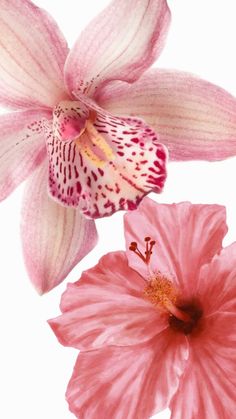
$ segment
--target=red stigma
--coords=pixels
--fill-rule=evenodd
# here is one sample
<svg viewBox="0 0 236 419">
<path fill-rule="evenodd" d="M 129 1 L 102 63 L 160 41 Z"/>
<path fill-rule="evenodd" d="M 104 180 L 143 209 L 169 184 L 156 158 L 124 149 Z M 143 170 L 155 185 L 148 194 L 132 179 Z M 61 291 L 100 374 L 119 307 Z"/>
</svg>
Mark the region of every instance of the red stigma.
<svg viewBox="0 0 236 419">
<path fill-rule="evenodd" d="M 145 264 L 148 264 L 150 261 L 152 253 L 153 246 L 154 246 L 156 242 L 149 237 L 145 237 L 144 239 L 145 245 L 146 243 L 145 250 L 143 253 L 139 250 L 137 242 L 131 242 L 129 248 L 129 250 L 134 252 Z"/>
</svg>

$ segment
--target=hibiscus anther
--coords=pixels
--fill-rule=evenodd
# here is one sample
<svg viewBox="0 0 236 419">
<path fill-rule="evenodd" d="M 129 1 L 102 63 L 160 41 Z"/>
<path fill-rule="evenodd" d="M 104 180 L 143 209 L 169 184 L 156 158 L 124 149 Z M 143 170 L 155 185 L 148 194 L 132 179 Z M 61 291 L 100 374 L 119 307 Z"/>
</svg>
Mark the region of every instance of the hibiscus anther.
<svg viewBox="0 0 236 419">
<path fill-rule="evenodd" d="M 155 241 L 151 239 L 152 238 L 148 236 L 144 238 L 144 240 L 146 243 L 146 247 L 144 253 L 143 253 L 139 250 L 137 242 L 131 242 L 129 248 L 129 250 L 133 251 L 138 257 L 142 259 L 142 260 L 145 264 L 149 264 L 151 258 L 153 246 L 157 243 Z"/>
</svg>

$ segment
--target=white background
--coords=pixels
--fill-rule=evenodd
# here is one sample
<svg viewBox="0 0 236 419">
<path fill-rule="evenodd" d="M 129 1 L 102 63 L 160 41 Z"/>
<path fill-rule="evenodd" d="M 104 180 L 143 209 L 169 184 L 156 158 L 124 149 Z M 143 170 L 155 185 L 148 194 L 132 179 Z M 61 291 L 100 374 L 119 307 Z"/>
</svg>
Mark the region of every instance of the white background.
<svg viewBox="0 0 236 419">
<path fill-rule="evenodd" d="M 65 282 L 49 294 L 42 297 L 38 296 L 29 282 L 22 259 L 19 231 L 21 200 L 23 184 L 4 202 L 0 206 L 0 328 L 0 378 L 1 394 L 0 415 L 1 419 L 69 419 L 75 417 L 68 412 L 64 396 L 65 391 L 77 354 L 77 350 L 61 347 L 45 321 L 59 314 L 58 306 L 61 294 L 65 288 Z M 166 46 L 156 66 L 186 70 L 199 75 L 225 88 L 236 95 L 236 68 L 235 51 L 236 29 L 235 21 L 236 9 L 235 0 L 169 0 L 169 5 L 172 11 L 172 24 Z M 227 206 L 229 232 L 224 243 L 229 243 L 236 239 L 236 192 L 235 187 L 236 157 L 223 162 L 216 163 L 196 162 L 170 164 L 168 180 L 163 194 L 151 196 L 155 200 L 168 203 L 189 200 L 196 203 L 220 203 Z M 109 1 L 105 0 L 36 0 L 36 4 L 47 9 L 58 22 L 71 46 L 81 30 Z M 97 225 L 100 236 L 99 245 L 69 275 L 68 280 L 73 281 L 80 277 L 81 271 L 94 265 L 102 254 L 112 250 L 124 248 L 122 221 L 122 214 L 118 213 L 110 218 L 98 221 Z M 169 418 L 167 411 L 156 416 L 158 418 Z"/>
</svg>

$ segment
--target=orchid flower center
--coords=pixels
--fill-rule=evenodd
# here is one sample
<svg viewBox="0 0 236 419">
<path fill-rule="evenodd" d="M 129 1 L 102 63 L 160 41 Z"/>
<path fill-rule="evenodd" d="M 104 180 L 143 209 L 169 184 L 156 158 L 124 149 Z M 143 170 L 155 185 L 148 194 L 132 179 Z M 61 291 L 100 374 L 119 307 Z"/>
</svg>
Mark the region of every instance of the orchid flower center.
<svg viewBox="0 0 236 419">
<path fill-rule="evenodd" d="M 62 101 L 54 110 L 53 119 L 53 127 L 54 133 L 62 142 L 72 141 L 75 143 L 79 151 L 84 158 L 97 167 L 102 167 L 109 161 L 114 160 L 115 156 L 111 147 L 105 137 L 99 133 L 95 125 L 97 114 L 95 110 L 90 110 L 84 105 L 79 102 Z"/>
<path fill-rule="evenodd" d="M 168 321 L 171 328 L 186 335 L 191 333 L 198 325 L 203 313 L 202 309 L 198 301 L 194 299 L 185 302 L 171 279 L 166 275 L 158 271 L 152 272 L 149 266 L 155 243 L 156 242 L 149 237 L 144 237 L 145 245 L 145 251 L 141 252 L 136 242 L 131 242 L 129 249 L 133 252 L 148 266 L 150 274 L 146 281 L 146 285 L 143 291 L 143 297 L 154 305 L 159 310 L 168 314 Z"/>
</svg>

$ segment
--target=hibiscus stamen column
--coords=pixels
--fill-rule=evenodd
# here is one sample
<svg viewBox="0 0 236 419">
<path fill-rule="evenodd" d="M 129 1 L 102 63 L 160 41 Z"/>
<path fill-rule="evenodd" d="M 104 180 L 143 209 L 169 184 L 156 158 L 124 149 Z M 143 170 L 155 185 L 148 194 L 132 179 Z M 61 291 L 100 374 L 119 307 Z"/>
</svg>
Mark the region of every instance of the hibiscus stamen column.
<svg viewBox="0 0 236 419">
<path fill-rule="evenodd" d="M 159 271 L 155 271 L 157 272 L 152 273 L 147 280 L 147 284 L 143 292 L 144 298 L 147 299 L 159 309 L 159 310 L 167 312 L 176 319 L 187 324 L 192 324 L 192 319 L 191 314 L 181 309 L 178 305 L 179 297 L 179 293 L 175 287 L 172 281 L 165 275 Z M 146 244 L 144 253 L 142 253 L 138 247 L 137 242 L 131 242 L 129 248 L 133 252 L 148 266 L 151 259 L 153 246 L 157 243 L 149 237 L 145 237 L 144 240 Z M 150 267 L 148 272 L 151 272 Z"/>
</svg>

